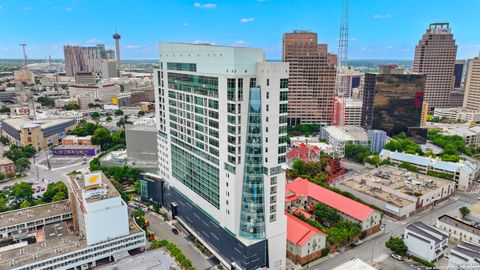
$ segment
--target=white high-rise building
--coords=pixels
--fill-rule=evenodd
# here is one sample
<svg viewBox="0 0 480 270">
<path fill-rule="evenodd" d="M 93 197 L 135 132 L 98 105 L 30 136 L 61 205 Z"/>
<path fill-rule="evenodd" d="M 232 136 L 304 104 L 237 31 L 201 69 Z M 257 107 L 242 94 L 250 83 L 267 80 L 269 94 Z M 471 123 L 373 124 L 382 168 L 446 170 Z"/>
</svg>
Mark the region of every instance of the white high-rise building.
<svg viewBox="0 0 480 270">
<path fill-rule="evenodd" d="M 287 136 L 287 100 L 289 69 L 287 63 L 275 62 L 266 62 L 264 53 L 261 49 L 175 43 L 160 43 L 160 69 L 155 72 L 155 92 L 159 153 L 159 177 L 145 176 L 152 182 L 156 182 L 154 192 L 145 196 L 161 201 L 162 205 L 214 253 L 224 264 L 241 269 L 285 269 L 286 258 L 286 218 L 284 214 L 285 182 L 284 170 Z"/>
<path fill-rule="evenodd" d="M 468 61 L 467 77 L 466 78 L 465 93 L 463 106 L 469 109 L 480 110 L 480 55 Z"/>
</svg>

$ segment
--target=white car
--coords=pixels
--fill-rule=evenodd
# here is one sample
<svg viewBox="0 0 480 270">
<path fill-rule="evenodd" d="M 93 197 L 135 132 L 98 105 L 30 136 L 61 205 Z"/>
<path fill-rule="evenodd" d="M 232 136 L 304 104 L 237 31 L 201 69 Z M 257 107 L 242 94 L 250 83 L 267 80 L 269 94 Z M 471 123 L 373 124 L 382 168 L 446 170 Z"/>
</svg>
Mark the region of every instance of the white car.
<svg viewBox="0 0 480 270">
<path fill-rule="evenodd" d="M 399 261 L 403 261 L 403 257 L 397 254 L 391 254 L 391 257 Z"/>
</svg>

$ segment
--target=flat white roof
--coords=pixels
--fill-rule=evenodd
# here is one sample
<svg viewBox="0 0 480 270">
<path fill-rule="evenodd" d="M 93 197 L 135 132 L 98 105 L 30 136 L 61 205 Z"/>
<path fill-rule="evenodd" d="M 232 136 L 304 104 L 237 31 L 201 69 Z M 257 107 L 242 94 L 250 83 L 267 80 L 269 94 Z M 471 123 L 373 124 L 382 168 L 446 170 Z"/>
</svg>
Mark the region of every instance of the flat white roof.
<svg viewBox="0 0 480 270">
<path fill-rule="evenodd" d="M 339 266 L 332 269 L 333 270 L 377 270 L 377 268 L 375 268 L 372 266 L 359 259 L 354 257 L 355 258 L 353 258 Z"/>
</svg>

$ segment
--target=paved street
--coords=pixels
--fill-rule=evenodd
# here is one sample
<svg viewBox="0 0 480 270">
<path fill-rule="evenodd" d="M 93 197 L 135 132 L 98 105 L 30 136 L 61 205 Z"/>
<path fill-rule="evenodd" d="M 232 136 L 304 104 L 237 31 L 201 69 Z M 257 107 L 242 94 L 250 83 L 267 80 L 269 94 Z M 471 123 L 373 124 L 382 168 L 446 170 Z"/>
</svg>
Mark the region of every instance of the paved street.
<svg viewBox="0 0 480 270">
<path fill-rule="evenodd" d="M 148 211 L 145 216 L 150 222 L 149 230 L 152 230 L 156 235 L 157 239 L 164 239 L 174 243 L 183 251 L 187 258 L 191 260 L 193 265 L 197 269 L 201 270 L 208 269 L 215 265 L 206 258 L 196 249 L 192 245 L 186 238 L 187 236 L 181 232 L 177 235 L 173 234 L 171 230 L 173 227 L 162 219 L 155 216 Z"/>
<path fill-rule="evenodd" d="M 444 202 L 430 210 L 426 210 L 419 214 L 413 216 L 404 221 L 396 221 L 389 218 L 384 218 L 387 233 L 381 232 L 367 239 L 367 242 L 356 248 L 352 249 L 340 254 L 331 254 L 329 258 L 323 262 L 308 268 L 321 270 L 326 269 L 331 269 L 341 264 L 352 257 L 356 257 L 366 262 L 371 262 L 373 253 L 373 261 L 376 262 L 388 260 L 387 263 L 394 265 L 395 268 L 387 267 L 383 269 L 414 269 L 407 262 L 401 263 L 394 263 L 390 262 L 391 258 L 389 256 L 391 251 L 385 247 L 385 243 L 390 236 L 400 235 L 404 233 L 405 226 L 415 221 L 421 221 L 431 225 L 435 224 L 437 218 L 443 214 L 458 215 L 458 209 L 463 206 L 469 205 L 473 203 L 477 202 L 478 193 L 457 193 L 454 198 Z"/>
</svg>

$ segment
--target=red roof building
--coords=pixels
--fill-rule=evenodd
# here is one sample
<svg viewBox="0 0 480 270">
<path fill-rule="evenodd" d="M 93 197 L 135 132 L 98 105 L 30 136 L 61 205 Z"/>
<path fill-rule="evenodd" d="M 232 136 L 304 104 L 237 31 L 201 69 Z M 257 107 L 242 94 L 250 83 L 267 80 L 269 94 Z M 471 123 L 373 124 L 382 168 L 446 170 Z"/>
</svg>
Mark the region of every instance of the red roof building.
<svg viewBox="0 0 480 270">
<path fill-rule="evenodd" d="M 301 264 L 307 263 L 321 257 L 321 250 L 325 248 L 327 235 L 321 231 L 296 217 L 286 212 L 287 220 L 287 256 L 291 259 Z"/>
<path fill-rule="evenodd" d="M 379 226 L 381 220 L 381 216 L 379 212 L 363 204 L 344 196 L 312 183 L 306 179 L 298 178 L 286 185 L 286 209 L 291 209 L 292 204 L 298 201 L 303 201 L 302 205 L 306 205 L 313 202 L 321 202 L 337 210 L 346 218 L 352 221 L 356 221 L 361 223 L 363 230 L 366 230 L 372 227 Z"/>
<path fill-rule="evenodd" d="M 286 156 L 287 160 L 287 164 L 291 165 L 294 161 L 299 160 L 308 161 L 317 160 L 320 156 L 320 148 L 316 146 L 311 146 L 304 144 L 306 143 L 302 143 L 296 147 L 292 148 L 292 150 L 288 152 L 287 152 Z"/>
</svg>

